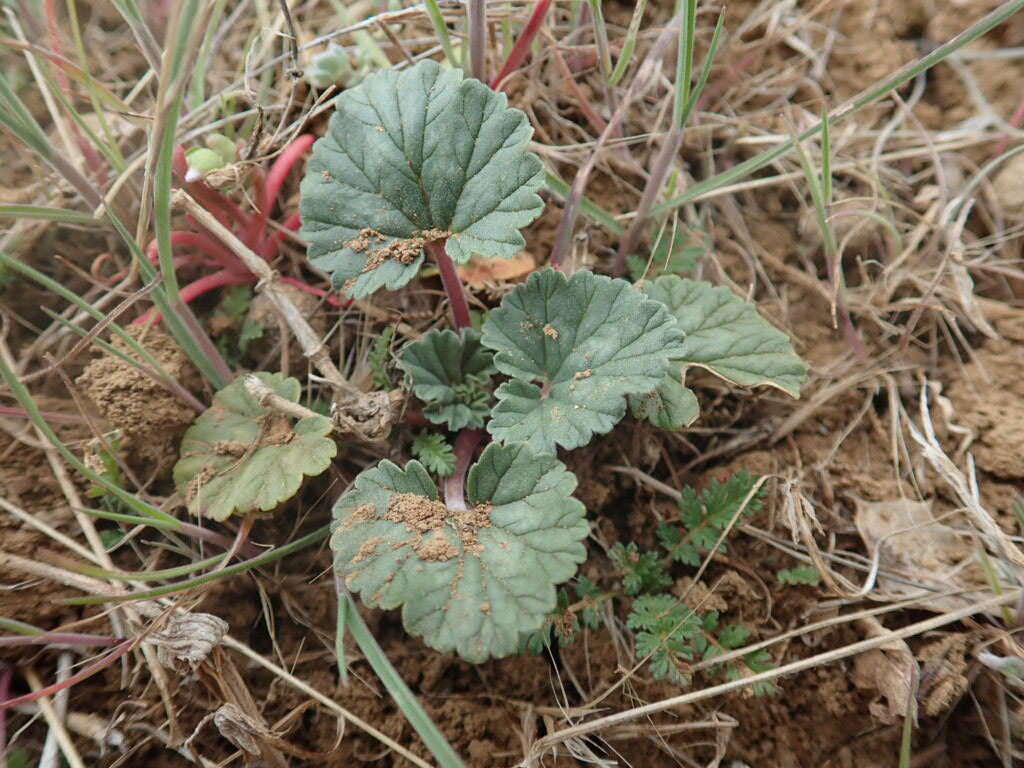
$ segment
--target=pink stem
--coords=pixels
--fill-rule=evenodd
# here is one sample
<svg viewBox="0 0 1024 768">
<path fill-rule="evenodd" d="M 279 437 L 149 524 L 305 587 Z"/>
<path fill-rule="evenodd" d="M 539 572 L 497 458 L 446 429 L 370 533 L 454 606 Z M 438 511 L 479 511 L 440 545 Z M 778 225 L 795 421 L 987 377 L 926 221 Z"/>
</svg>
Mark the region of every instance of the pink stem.
<svg viewBox="0 0 1024 768">
<path fill-rule="evenodd" d="M 41 411 L 41 415 L 48 421 L 59 423 L 84 423 L 86 420 L 82 417 L 70 414 L 59 413 L 55 412 Z M 0 406 L 0 415 L 22 418 L 28 418 L 29 416 L 27 412 L 20 408 Z"/>
<path fill-rule="evenodd" d="M 259 241 L 264 235 L 272 208 L 291 170 L 309 149 L 317 138 L 311 134 L 303 134 L 286 147 L 276 159 L 268 172 L 261 194 L 253 239 L 254 243 Z"/>
<path fill-rule="evenodd" d="M 4 662 L 0 662 L 0 701 L 6 700 L 10 694 L 10 685 L 13 675 L 13 668 Z M 0 706 L 0 758 L 4 758 L 7 754 L 7 736 L 6 707 Z"/>
<path fill-rule="evenodd" d="M 1008 121 L 1011 126 L 1018 129 L 1024 120 L 1024 101 L 1022 101 Z M 995 148 L 993 155 L 997 157 L 1005 152 L 1011 139 L 1010 134 L 1004 134 L 1000 141 Z"/>
<path fill-rule="evenodd" d="M 456 438 L 454 449 L 456 460 L 456 466 L 454 472 L 445 480 L 444 489 L 445 503 L 449 510 L 466 510 L 465 489 L 466 475 L 476 449 L 487 433 L 481 429 L 463 429 Z"/>
<path fill-rule="evenodd" d="M 233 253 L 211 236 L 205 233 L 186 231 L 172 231 L 171 236 L 172 246 L 192 247 L 206 253 L 212 257 L 224 268 L 236 268 L 240 261 Z M 147 255 L 152 263 L 157 263 L 159 257 L 157 240 L 153 240 L 147 248 Z"/>
<path fill-rule="evenodd" d="M 22 696 L 0 701 L 0 712 L 8 708 L 37 700 L 42 697 L 51 695 L 59 691 L 72 686 L 90 677 L 105 668 L 111 665 L 131 650 L 137 644 L 132 641 L 124 641 L 110 653 L 92 664 L 84 668 L 78 673 L 63 681 Z"/>
<path fill-rule="evenodd" d="M 352 300 L 342 302 L 340 298 L 334 294 L 319 288 L 315 287 L 297 279 L 288 277 L 279 277 L 278 282 L 285 283 L 305 292 L 324 299 L 332 306 L 337 307 L 348 306 Z"/>
<path fill-rule="evenodd" d="M 552 3 L 551 0 L 539 0 L 502 68 L 490 83 L 490 87 L 495 91 L 499 90 L 505 79 L 515 70 L 519 67 L 529 51 L 532 41 L 537 34 L 546 15 Z"/>
<path fill-rule="evenodd" d="M 256 282 L 256 277 L 250 273 L 244 273 L 228 270 L 221 270 L 198 279 L 181 289 L 180 296 L 183 303 L 187 304 L 202 295 L 219 287 L 235 285 L 242 285 Z M 136 325 L 160 320 L 162 315 L 153 308 L 144 313 L 134 320 L 131 324 Z"/>
<path fill-rule="evenodd" d="M 454 264 L 445 252 L 444 241 L 434 241 L 426 244 L 426 250 L 435 260 L 438 265 L 443 285 L 448 297 L 455 327 L 459 329 L 471 326 L 471 319 L 468 302 L 466 295 Z"/>
</svg>

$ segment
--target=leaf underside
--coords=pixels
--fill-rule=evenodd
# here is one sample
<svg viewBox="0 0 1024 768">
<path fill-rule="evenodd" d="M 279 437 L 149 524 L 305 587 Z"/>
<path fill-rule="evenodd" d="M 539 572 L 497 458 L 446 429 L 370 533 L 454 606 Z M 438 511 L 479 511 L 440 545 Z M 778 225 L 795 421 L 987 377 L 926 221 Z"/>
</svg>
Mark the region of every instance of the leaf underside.
<svg viewBox="0 0 1024 768">
<path fill-rule="evenodd" d="M 346 289 L 353 298 L 364 297 L 383 287 L 394 291 L 412 279 L 424 259 L 421 250 L 426 241 L 447 238 L 446 253 L 459 264 L 475 255 L 510 258 L 520 253 L 525 243 L 519 231 L 540 214 L 543 204 L 537 192 L 543 180 L 542 161 L 526 149 L 533 132 L 523 112 L 507 107 L 507 98 L 455 69 L 445 69 L 428 59 L 404 71 L 381 70 L 339 96 L 325 136 L 316 142 L 301 189 L 302 236 L 309 242 L 308 255 L 315 265 L 331 273 L 337 286 L 353 281 Z"/>
<path fill-rule="evenodd" d="M 400 366 L 412 381 L 413 393 L 425 404 L 424 415 L 432 422 L 445 424 L 454 431 L 466 428 L 482 428 L 489 411 L 487 386 L 494 371 L 492 353 L 481 345 L 481 333 L 472 329 L 464 329 L 459 333 L 449 330 L 433 329 L 418 340 L 407 344 L 402 350 Z"/>
<path fill-rule="evenodd" d="M 496 352 L 495 364 L 500 372 L 514 378 L 497 388 L 498 405 L 494 408 L 488 429 L 497 440 L 526 442 L 539 451 L 553 452 L 557 445 L 571 449 L 585 444 L 596 434 L 608 432 L 624 415 L 628 396 L 652 391 L 667 373 L 669 357 L 679 352 L 679 336 L 674 320 L 660 303 L 651 301 L 625 281 L 580 271 L 567 279 L 563 272 L 547 269 L 535 273 L 503 299 L 501 306 L 490 313 L 484 326 L 483 344 Z"/>
<path fill-rule="evenodd" d="M 630 412 L 635 419 L 647 420 L 655 426 L 664 429 L 679 429 L 690 426 L 699 416 L 699 404 L 693 391 L 684 385 L 681 372 L 678 366 L 673 365 L 654 391 L 639 395 L 629 395 Z"/>
<path fill-rule="evenodd" d="M 431 479 L 420 462 L 412 461 L 403 469 L 386 460 L 359 475 L 352 489 L 337 501 L 331 545 L 335 552 L 335 567 L 368 606 L 390 609 L 401 607 L 405 629 L 439 651 L 454 651 L 472 663 L 516 653 L 521 633 L 537 630 L 557 603 L 555 585 L 570 578 L 585 558 L 584 540 L 588 531 L 583 505 L 571 496 L 577 480 L 554 456 L 534 453 L 528 446 L 491 443 L 468 473 L 467 485 L 468 511 L 446 510 Z"/>
<path fill-rule="evenodd" d="M 305 476 L 315 476 L 326 470 L 338 449 L 330 436 L 332 425 L 326 416 L 312 416 L 300 419 L 293 425 L 291 419 L 261 406 L 245 387 L 240 377 L 215 395 L 211 407 L 199 416 L 183 437 L 180 458 L 173 470 L 174 483 L 185 499 L 190 514 L 222 521 L 232 514 L 271 510 L 296 494 Z M 300 382 L 283 374 L 262 372 L 255 375 L 276 394 L 294 403 L 300 395 Z"/>
</svg>

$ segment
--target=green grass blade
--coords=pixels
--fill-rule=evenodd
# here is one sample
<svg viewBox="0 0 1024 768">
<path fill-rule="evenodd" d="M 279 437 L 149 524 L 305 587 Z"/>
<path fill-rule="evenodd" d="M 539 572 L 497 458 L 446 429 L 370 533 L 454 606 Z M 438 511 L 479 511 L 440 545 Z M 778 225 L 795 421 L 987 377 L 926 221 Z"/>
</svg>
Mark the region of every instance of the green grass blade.
<svg viewBox="0 0 1024 768">
<path fill-rule="evenodd" d="M 105 315 L 80 297 L 50 277 L 28 265 L 0 251 L 0 266 L 4 266 L 16 271 L 38 283 L 48 290 L 63 298 L 98 321 L 105 320 Z M 143 346 L 128 334 L 126 330 L 115 323 L 108 323 L 110 330 L 124 340 L 126 344 L 159 374 L 165 378 L 170 378 L 157 359 Z M 54 318 L 75 332 L 84 335 L 86 333 L 59 316 Z M 122 355 L 100 339 L 95 342 L 113 354 Z M 130 362 L 137 363 L 124 356 Z M 43 310 L 49 312 L 48 308 Z"/>
<path fill-rule="evenodd" d="M 627 70 L 634 54 L 638 33 L 647 2 L 647 0 L 639 0 L 633 13 L 621 51 L 620 55 L 609 79 L 609 85 L 614 86 L 619 83 Z"/>
<path fill-rule="evenodd" d="M 90 224 L 95 225 L 99 223 L 91 214 L 82 212 L 53 207 L 29 205 L 20 205 L 10 204 L 8 205 L 0 205 L 0 219 L 28 219 L 53 221 L 71 224 L 86 225 Z"/>
<path fill-rule="evenodd" d="M 893 91 L 923 72 L 942 62 L 952 54 L 980 37 L 1024 8 L 1024 0 L 1010 0 L 981 19 L 963 32 L 925 56 L 901 68 L 884 80 L 870 87 L 829 114 L 827 121 L 834 125 Z M 712 192 L 721 187 L 737 182 L 794 150 L 798 141 L 806 141 L 822 131 L 823 121 L 807 129 L 796 137 L 774 148 L 761 153 L 725 171 L 692 186 L 680 195 L 660 204 L 653 209 L 653 215 L 659 216 Z"/>
<path fill-rule="evenodd" d="M 626 229 L 618 223 L 613 216 L 595 203 L 585 197 L 581 199 L 580 210 L 589 218 L 600 224 L 611 233 L 619 235 L 625 234 Z M 549 169 L 545 169 L 545 183 L 548 189 L 563 200 L 568 199 L 571 191 L 570 185 Z"/>
<path fill-rule="evenodd" d="M 346 615 L 345 623 L 369 663 L 395 702 L 422 739 L 442 768 L 464 768 L 464 764 L 390 662 L 363 620 L 351 596 L 347 592 L 339 596 L 339 616 L 343 610 Z"/>
<path fill-rule="evenodd" d="M 138 525 L 156 528 L 160 530 L 177 531 L 182 529 L 181 522 L 174 518 L 167 520 L 132 515 L 90 508 L 81 508 L 77 510 L 96 518 L 109 520 L 128 525 Z"/>
<path fill-rule="evenodd" d="M 833 199 L 833 184 L 831 168 L 831 152 L 830 129 L 829 123 L 827 119 L 827 110 L 823 109 L 822 118 L 822 166 L 821 179 L 823 195 L 826 205 L 831 203 Z"/>
<path fill-rule="evenodd" d="M 677 11 L 684 10 L 685 14 L 683 22 L 680 26 L 677 59 L 676 79 L 673 106 L 673 125 L 682 128 L 685 122 L 684 113 L 690 102 L 691 85 L 694 51 L 696 22 L 696 0 L 682 0 Z"/>
<path fill-rule="evenodd" d="M 215 556 L 176 567 L 150 571 L 132 572 L 120 572 L 84 565 L 75 566 L 69 570 L 106 580 L 146 582 L 180 577 L 208 567 L 216 565 L 225 559 L 227 553 L 222 553 Z"/>
<path fill-rule="evenodd" d="M 99 595 L 70 598 L 61 602 L 70 605 L 87 605 L 114 602 L 126 602 L 160 597 L 213 583 L 215 581 L 242 573 L 278 560 L 288 555 L 316 544 L 329 536 L 331 526 L 328 524 L 292 542 L 245 561 L 228 566 L 218 571 L 156 588 L 120 596 Z"/>
<path fill-rule="evenodd" d="M 425 0 L 425 6 L 436 35 L 441 45 L 449 64 L 454 68 L 460 67 L 459 57 L 456 54 L 451 41 L 446 24 L 439 6 L 436 0 Z"/>
<path fill-rule="evenodd" d="M 680 122 L 676 124 L 682 127 L 687 123 L 692 112 L 696 106 L 705 88 L 710 75 L 711 69 L 721 41 L 721 34 L 724 28 L 725 17 L 723 12 L 719 17 L 714 31 L 707 55 L 697 82 L 693 89 L 680 117 Z"/>
<path fill-rule="evenodd" d="M 607 32 L 607 27 L 604 18 L 601 0 L 589 0 L 591 16 L 601 69 L 606 78 L 610 78 L 612 71 L 611 55 Z"/>
</svg>

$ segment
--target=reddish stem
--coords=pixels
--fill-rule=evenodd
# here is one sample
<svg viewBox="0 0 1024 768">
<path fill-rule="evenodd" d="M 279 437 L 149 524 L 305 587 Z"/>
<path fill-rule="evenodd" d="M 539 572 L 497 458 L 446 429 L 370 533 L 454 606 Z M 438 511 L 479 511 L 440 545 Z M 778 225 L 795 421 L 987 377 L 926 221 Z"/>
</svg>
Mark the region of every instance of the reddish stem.
<svg viewBox="0 0 1024 768">
<path fill-rule="evenodd" d="M 448 297 L 455 327 L 459 329 L 471 326 L 471 319 L 467 297 L 454 264 L 445 251 L 444 240 L 426 243 L 426 250 L 434 259 L 437 263 L 444 288 Z"/>
<path fill-rule="evenodd" d="M 468 509 L 465 498 L 465 482 L 468 469 L 477 448 L 486 435 L 485 431 L 481 429 L 463 429 L 455 440 L 454 450 L 456 461 L 455 471 L 445 480 L 444 489 L 445 505 L 451 510 L 464 510 Z"/>
<path fill-rule="evenodd" d="M 185 183 L 184 179 L 188 168 L 183 147 L 179 145 L 175 149 L 173 161 L 174 170 L 185 189 L 212 214 L 217 217 L 220 222 L 230 229 L 235 230 L 237 226 L 244 230 L 252 227 L 252 220 L 234 203 L 201 181 Z"/>
<path fill-rule="evenodd" d="M 317 138 L 311 134 L 303 134 L 286 147 L 276 159 L 268 172 L 261 195 L 252 243 L 258 242 L 263 236 L 274 204 L 291 170 L 309 149 Z"/>
<path fill-rule="evenodd" d="M 1019 128 L 1024 120 L 1024 101 L 1022 101 L 1008 121 L 1009 125 L 1015 128 Z M 1003 154 L 1006 150 L 1011 140 L 1011 134 L 1005 133 L 995 148 L 993 154 L 997 157 Z"/>
<path fill-rule="evenodd" d="M 241 263 L 234 254 L 210 235 L 204 233 L 187 231 L 172 231 L 171 236 L 171 242 L 172 246 L 192 247 L 204 252 L 213 258 L 224 268 L 237 270 Z M 159 260 L 158 242 L 154 239 L 147 248 L 147 255 L 151 262 L 155 263 Z"/>
<path fill-rule="evenodd" d="M 198 279 L 181 289 L 180 296 L 183 303 L 187 304 L 202 295 L 219 287 L 235 285 L 242 285 L 256 282 L 256 277 L 250 273 L 245 273 L 229 270 L 221 270 Z M 144 313 L 131 322 L 132 326 L 162 319 L 162 315 L 153 308 Z"/>
<path fill-rule="evenodd" d="M 506 61 L 498 73 L 490 83 L 490 87 L 495 91 L 499 90 L 505 79 L 520 66 L 528 53 L 533 40 L 537 34 L 546 15 L 552 3 L 551 0 L 540 0 L 536 5 L 532 14 L 513 47 Z"/>
<path fill-rule="evenodd" d="M 298 289 L 324 299 L 332 306 L 337 307 L 348 306 L 352 300 L 344 302 L 336 295 L 322 289 L 315 287 L 297 279 L 288 277 L 279 277 L 277 282 L 286 283 Z"/>
<path fill-rule="evenodd" d="M 10 685 L 13 675 L 13 668 L 4 662 L 0 662 L 0 701 L 6 700 L 10 694 Z M 7 756 L 7 736 L 6 707 L 0 706 L 0 758 Z"/>
<path fill-rule="evenodd" d="M 41 415 L 48 421 L 60 423 L 83 423 L 87 420 L 80 416 L 69 414 L 45 411 L 40 411 Z M 22 418 L 29 418 L 29 414 L 24 409 L 4 406 L 0 406 L 0 415 Z"/>
<path fill-rule="evenodd" d="M 131 650 L 136 644 L 132 641 L 124 641 L 112 651 L 112 652 L 63 681 L 22 696 L 0 701 L 0 712 L 8 708 L 34 701 L 42 697 L 51 695 L 76 684 L 90 677 L 105 668 L 111 665 Z"/>
</svg>

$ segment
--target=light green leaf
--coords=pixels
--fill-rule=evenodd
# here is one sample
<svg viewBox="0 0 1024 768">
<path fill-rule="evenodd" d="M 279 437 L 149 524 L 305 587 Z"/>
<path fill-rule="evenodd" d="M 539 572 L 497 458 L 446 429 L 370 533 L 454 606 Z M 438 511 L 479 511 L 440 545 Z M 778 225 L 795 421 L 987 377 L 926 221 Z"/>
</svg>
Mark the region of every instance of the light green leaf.
<svg viewBox="0 0 1024 768">
<path fill-rule="evenodd" d="M 403 469 L 386 460 L 359 475 L 352 489 L 337 502 L 332 540 L 336 570 L 345 576 L 347 585 L 369 606 L 391 609 L 401 606 L 405 628 L 439 651 L 453 650 L 472 663 L 516 653 L 521 634 L 537 630 L 557 604 L 555 585 L 570 579 L 586 555 L 583 542 L 588 532 L 583 505 L 571 496 L 577 480 L 554 456 L 534 453 L 528 446 L 491 443 L 468 472 L 466 510 L 447 509 L 423 465 L 413 460 Z"/>
<path fill-rule="evenodd" d="M 453 449 L 443 435 L 435 433 L 421 432 L 414 436 L 410 448 L 412 453 L 429 471 L 438 476 L 445 477 L 451 475 L 456 467 L 456 460 Z"/>
<path fill-rule="evenodd" d="M 173 470 L 174 480 L 191 513 L 216 520 L 225 520 L 229 515 L 272 510 L 297 492 L 305 476 L 315 476 L 326 470 L 338 449 L 329 436 L 333 425 L 326 416 L 311 416 L 300 419 L 294 425 L 289 417 L 263 407 L 247 389 L 242 376 L 217 393 L 210 408 L 199 416 L 183 437 L 180 459 Z M 300 392 L 299 382 L 282 374 L 262 372 L 254 374 L 277 395 L 293 402 L 297 402 Z"/>
<path fill-rule="evenodd" d="M 655 426 L 664 429 L 679 429 L 690 426 L 699 415 L 699 406 L 695 394 L 683 384 L 681 372 L 678 367 L 674 365 L 663 379 L 661 383 L 654 391 L 640 395 L 629 395 L 630 413 L 637 419 L 645 419 Z"/>
<path fill-rule="evenodd" d="M 483 332 L 483 344 L 496 352 L 495 364 L 500 372 L 514 378 L 497 388 L 498 402 L 487 429 L 500 441 L 525 441 L 539 451 L 554 452 L 556 444 L 571 449 L 585 444 L 596 434 L 608 432 L 624 416 L 627 395 L 653 391 L 668 370 L 668 359 L 680 351 L 679 336 L 674 320 L 660 303 L 649 300 L 627 282 L 581 271 L 567 279 L 564 273 L 549 269 L 533 273 L 527 281 L 505 296 L 500 307 L 490 313 Z"/>
<path fill-rule="evenodd" d="M 414 393 L 425 405 L 424 414 L 431 422 L 447 424 L 448 428 L 455 431 L 465 428 L 482 428 L 489 411 L 489 381 L 494 372 L 493 354 L 481 345 L 481 333 L 471 329 L 465 329 L 460 333 L 434 329 L 420 339 L 404 346 L 401 355 L 400 366 L 412 380 Z"/>
<path fill-rule="evenodd" d="M 543 205 L 537 192 L 544 178 L 540 159 L 525 149 L 533 133 L 523 112 L 507 107 L 507 98 L 455 69 L 446 70 L 428 59 L 405 71 L 381 70 L 339 96 L 325 136 L 316 142 L 302 186 L 302 235 L 309 243 L 309 256 L 315 265 L 333 274 L 336 285 L 352 281 L 346 289 L 351 296 L 361 298 L 380 288 L 397 289 L 412 279 L 423 260 L 422 249 L 427 241 L 447 238 L 446 253 L 459 264 L 475 255 L 510 258 L 526 245 L 518 230 L 538 217 Z"/>
<path fill-rule="evenodd" d="M 788 336 L 772 326 L 760 316 L 753 305 L 736 296 L 727 288 L 670 275 L 661 277 L 644 288 L 649 298 L 663 303 L 675 318 L 684 336 L 682 350 L 672 355 L 674 362 L 703 367 L 732 383 L 744 386 L 770 385 L 797 398 L 807 376 L 807 366 L 796 354 Z"/>
</svg>

